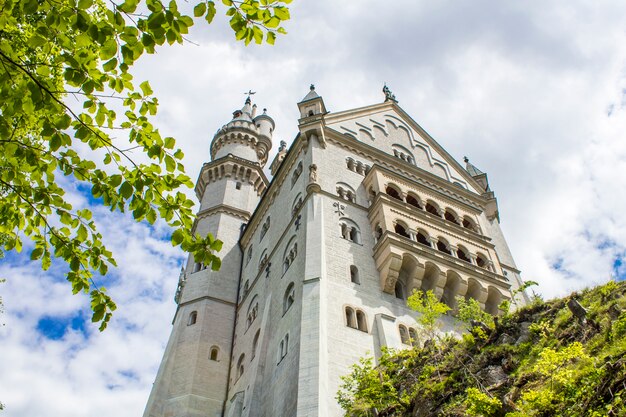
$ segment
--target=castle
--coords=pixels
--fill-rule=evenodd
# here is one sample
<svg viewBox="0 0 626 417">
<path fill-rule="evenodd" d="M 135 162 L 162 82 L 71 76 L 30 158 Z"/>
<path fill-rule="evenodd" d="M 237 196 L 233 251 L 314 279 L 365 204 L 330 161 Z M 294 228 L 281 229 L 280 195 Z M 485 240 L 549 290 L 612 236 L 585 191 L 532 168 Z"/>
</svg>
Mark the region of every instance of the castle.
<svg viewBox="0 0 626 417">
<path fill-rule="evenodd" d="M 343 414 L 335 399 L 342 375 L 348 374 L 350 365 L 368 353 L 377 358 L 384 346 L 399 349 L 417 341 L 415 313 L 406 307 L 406 298 L 414 289 L 431 290 L 454 310 L 457 296 L 475 298 L 486 311 L 496 314 L 499 303 L 510 298 L 522 282 L 499 225 L 497 202 L 485 175 L 466 159 L 462 167 L 399 106 L 394 96 L 385 85 L 383 103 L 330 114 L 313 86 L 299 104 L 299 132 L 289 148 L 282 141 L 278 153 L 270 165 L 271 181 L 264 172 L 272 142 L 274 120 L 264 111 L 259 115 L 249 96 L 243 108 L 234 112 L 232 120 L 217 131 L 210 146 L 211 162 L 203 164 L 195 189 L 200 205 L 193 231 L 201 234 L 212 233 L 223 241 L 221 270 L 215 272 L 190 258 L 182 271 L 175 298 L 177 305 L 172 332 L 143 417 L 252 417 L 339 416 Z M 444 318 L 444 330 L 454 329 L 453 314 Z"/>
</svg>

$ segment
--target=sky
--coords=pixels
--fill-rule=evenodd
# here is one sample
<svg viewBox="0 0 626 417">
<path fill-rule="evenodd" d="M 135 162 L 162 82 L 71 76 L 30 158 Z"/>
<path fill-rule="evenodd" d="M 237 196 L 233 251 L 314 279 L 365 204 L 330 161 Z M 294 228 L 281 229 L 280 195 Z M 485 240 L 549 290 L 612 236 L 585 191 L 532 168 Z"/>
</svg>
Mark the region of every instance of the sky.
<svg viewBox="0 0 626 417">
<path fill-rule="evenodd" d="M 209 161 L 209 143 L 216 130 L 231 119 L 232 112 L 242 106 L 249 88 L 257 92 L 252 99 L 276 121 L 271 161 L 281 139 L 291 143 L 297 132 L 297 104 L 314 84 L 332 113 L 384 101 L 381 88 L 385 82 L 397 97 L 400 106 L 459 162 L 466 154 L 474 165 L 487 173 L 498 200 L 502 228 L 523 278 L 539 282 L 536 291 L 547 299 L 610 280 L 626 278 L 626 96 L 626 4 L 618 1 L 499 2 L 478 0 L 470 2 L 295 0 L 290 6 L 292 19 L 274 46 L 247 46 L 235 41 L 221 9 L 212 25 L 197 24 L 188 36 L 193 43 L 160 49 L 156 55 L 143 57 L 133 69 L 137 82 L 149 79 L 160 104 L 155 123 L 163 135 L 176 137 L 186 155 L 184 163 L 194 181 L 203 162 Z M 28 247 L 22 255 L 10 254 L 0 262 L 0 289 L 5 311 L 0 317 L 0 401 L 7 407 L 0 414 L 7 417 L 45 416 L 84 417 L 100 415 L 137 417 L 142 414 L 168 338 L 175 307 L 173 299 L 183 254 L 168 243 L 169 230 L 159 223 L 154 228 L 96 206 L 74 182 L 64 180 L 75 207 L 90 207 L 107 244 L 120 265 L 104 281 L 119 307 L 108 329 L 101 334 L 90 321 L 87 296 L 72 296 L 61 263 L 45 273 L 28 261 Z"/>
</svg>

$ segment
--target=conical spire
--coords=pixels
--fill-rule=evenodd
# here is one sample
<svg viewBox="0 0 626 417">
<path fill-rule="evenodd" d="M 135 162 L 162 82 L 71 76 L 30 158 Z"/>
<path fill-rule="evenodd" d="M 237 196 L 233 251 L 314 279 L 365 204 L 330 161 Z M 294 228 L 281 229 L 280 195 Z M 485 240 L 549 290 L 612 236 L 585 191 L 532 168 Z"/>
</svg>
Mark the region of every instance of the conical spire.
<svg viewBox="0 0 626 417">
<path fill-rule="evenodd" d="M 319 96 L 315 91 L 315 85 L 313 84 L 311 84 L 309 93 L 300 101 L 303 102 L 314 99 L 319 97 Z"/>
<path fill-rule="evenodd" d="M 466 156 L 464 156 L 464 161 L 466 164 L 466 171 L 472 176 L 476 176 L 484 174 L 484 173 L 472 164 L 469 162 L 469 158 Z"/>
</svg>

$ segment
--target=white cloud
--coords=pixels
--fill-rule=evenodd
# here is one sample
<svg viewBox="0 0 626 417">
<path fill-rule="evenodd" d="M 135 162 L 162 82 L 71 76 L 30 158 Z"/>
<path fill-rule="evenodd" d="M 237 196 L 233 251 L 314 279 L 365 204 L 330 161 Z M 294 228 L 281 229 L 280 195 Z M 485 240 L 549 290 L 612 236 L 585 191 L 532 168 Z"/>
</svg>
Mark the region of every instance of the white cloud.
<svg viewBox="0 0 626 417">
<path fill-rule="evenodd" d="M 243 103 L 245 90 L 257 90 L 254 101 L 277 121 L 274 144 L 283 139 L 290 143 L 297 133 L 297 103 L 308 91 L 309 83 L 315 83 L 329 110 L 338 111 L 382 101 L 381 86 L 386 81 L 400 101 L 400 105 L 459 161 L 464 154 L 489 175 L 491 186 L 498 196 L 503 229 L 523 277 L 541 282 L 538 290 L 548 298 L 608 279 L 616 258 L 626 253 L 626 195 L 621 191 L 626 189 L 626 45 L 626 6 L 621 2 L 605 3 L 565 2 L 532 8 L 526 4 L 483 1 L 462 4 L 450 2 L 335 2 L 321 1 L 292 3 L 293 21 L 274 47 L 248 47 L 235 43 L 222 15 L 210 29 L 196 27 L 189 36 L 201 46 L 188 45 L 161 49 L 156 55 L 142 58 L 136 69 L 136 80 L 150 79 L 161 108 L 156 124 L 163 135 L 176 136 L 186 155 L 185 164 L 193 180 L 208 157 L 211 136 Z M 175 306 L 172 300 L 182 256 L 163 240 L 168 231 L 160 224 L 155 230 L 104 210 L 95 210 L 98 223 L 119 264 L 110 283 L 110 292 L 120 304 L 113 323 L 103 334 L 87 323 L 86 334 L 71 331 L 59 340 L 47 340 L 35 329 L 43 316 L 70 317 L 88 304 L 86 297 L 72 296 L 58 269 L 45 274 L 21 258 L 9 258 L 0 265 L 0 276 L 10 279 L 0 287 L 7 308 L 0 331 L 0 400 L 7 405 L 6 416 L 140 416 L 166 343 Z M 72 202 L 86 205 L 86 200 L 75 192 Z"/>
</svg>

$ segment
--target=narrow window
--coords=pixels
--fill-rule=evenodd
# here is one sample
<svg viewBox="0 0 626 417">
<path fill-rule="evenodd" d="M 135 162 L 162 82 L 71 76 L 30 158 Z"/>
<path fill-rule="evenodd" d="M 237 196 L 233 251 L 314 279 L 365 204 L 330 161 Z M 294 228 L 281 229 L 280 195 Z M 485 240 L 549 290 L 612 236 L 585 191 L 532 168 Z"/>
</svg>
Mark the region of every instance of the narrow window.
<svg viewBox="0 0 626 417">
<path fill-rule="evenodd" d="M 413 328 L 409 328 L 409 331 L 410 341 L 413 346 L 417 347 L 419 344 L 416 330 Z"/>
<path fill-rule="evenodd" d="M 354 310 L 350 307 L 346 307 L 345 309 L 346 321 L 347 326 L 353 328 L 357 329 L 357 324 Z"/>
<path fill-rule="evenodd" d="M 236 189 L 239 190 L 241 189 L 241 184 L 242 186 L 241 182 L 236 182 Z"/>
<path fill-rule="evenodd" d="M 403 344 L 410 345 L 410 338 L 407 329 L 404 325 L 399 325 L 399 330 L 401 341 Z"/>
<path fill-rule="evenodd" d="M 283 314 L 285 314 L 289 309 L 294 302 L 295 300 L 295 288 L 294 283 L 290 283 L 286 290 L 284 295 L 283 306 Z"/>
<path fill-rule="evenodd" d="M 356 284 L 360 284 L 359 273 L 358 269 L 355 265 L 351 265 L 350 268 L 350 274 L 351 282 Z"/>
<path fill-rule="evenodd" d="M 367 326 L 365 313 L 361 310 L 357 310 L 356 315 L 358 330 L 365 332 L 368 332 Z"/>
<path fill-rule="evenodd" d="M 187 325 L 190 326 L 195 324 L 197 320 L 197 311 L 192 311 L 189 316 L 188 319 Z"/>
<path fill-rule="evenodd" d="M 211 346 L 209 358 L 212 361 L 217 361 L 218 359 L 219 349 L 217 346 L 213 346 L 212 348 Z"/>
<path fill-rule="evenodd" d="M 398 281 L 396 281 L 395 288 L 395 297 L 399 299 L 405 299 L 404 292 L 404 287 L 402 283 Z"/>
<path fill-rule="evenodd" d="M 257 348 L 260 334 L 260 329 L 257 331 L 253 340 L 252 353 L 252 357 L 253 359 L 256 355 Z"/>
<path fill-rule="evenodd" d="M 302 172 L 302 162 L 300 162 L 297 166 L 292 176 L 291 185 L 292 189 L 299 177 Z"/>
<path fill-rule="evenodd" d="M 237 363 L 237 378 L 241 377 L 243 375 L 244 371 L 244 366 L 245 354 L 241 354 Z"/>
</svg>

